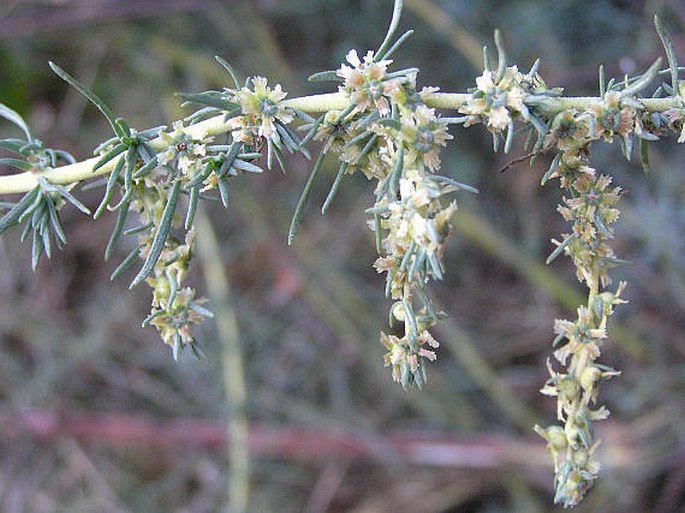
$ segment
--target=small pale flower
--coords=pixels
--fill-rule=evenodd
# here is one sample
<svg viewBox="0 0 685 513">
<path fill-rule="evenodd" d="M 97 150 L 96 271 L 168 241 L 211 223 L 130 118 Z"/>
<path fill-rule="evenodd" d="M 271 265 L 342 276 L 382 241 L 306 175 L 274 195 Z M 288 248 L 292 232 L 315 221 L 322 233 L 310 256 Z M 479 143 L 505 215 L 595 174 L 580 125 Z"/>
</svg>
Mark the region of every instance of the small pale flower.
<svg viewBox="0 0 685 513">
<path fill-rule="evenodd" d="M 486 123 L 489 130 L 493 132 L 501 132 L 511 124 L 513 116 L 525 111 L 524 99 L 526 94 L 521 84 L 523 77 L 518 71 L 516 67 L 511 67 L 506 69 L 504 74 L 498 83 L 494 82 L 493 71 L 485 70 L 481 76 L 476 79 L 476 88 L 471 90 L 472 98 L 458 110 L 469 116 L 465 126 L 471 125 L 480 122 Z"/>
<path fill-rule="evenodd" d="M 483 74 L 479 77 L 476 78 L 476 85 L 479 90 L 483 92 L 488 93 L 492 89 L 496 87 L 495 83 L 494 83 L 492 75 L 492 71 L 488 70 L 484 70 Z"/>
<path fill-rule="evenodd" d="M 382 117 L 390 114 L 390 108 L 389 97 L 396 88 L 395 81 L 386 79 L 387 67 L 393 62 L 389 60 L 382 60 L 374 63 L 374 52 L 370 51 L 364 56 L 363 61 L 359 59 L 357 52 L 353 49 L 348 52 L 346 59 L 351 66 L 343 64 L 337 72 L 338 76 L 344 79 L 342 90 L 346 92 L 359 111 L 363 112 L 372 109 L 377 110 Z"/>
<path fill-rule="evenodd" d="M 254 77 L 249 80 L 253 88 L 244 87 L 236 93 L 236 100 L 240 105 L 246 119 L 237 123 L 242 124 L 259 137 L 280 139 L 275 126 L 276 121 L 288 125 L 294 118 L 293 112 L 281 105 L 281 101 L 288 95 L 282 89 L 279 83 L 272 88 L 268 87 L 266 77 Z M 247 138 L 246 134 L 242 135 L 243 139 Z"/>
<path fill-rule="evenodd" d="M 195 300 L 195 290 L 186 287 L 177 292 L 173 305 L 169 309 L 153 311 L 158 314 L 149 322 L 158 329 L 161 337 L 166 344 L 175 348 L 192 343 L 194 340 L 192 333 L 193 326 L 204 321 L 205 316 L 199 312 L 201 308 L 193 308 L 194 304 L 199 305 L 203 300 Z"/>
<path fill-rule="evenodd" d="M 437 357 L 435 352 L 425 347 L 437 348 L 439 345 L 428 331 L 423 331 L 417 338 L 415 344 L 411 344 L 406 336 L 401 338 L 381 332 L 380 337 L 381 344 L 388 350 L 384 357 L 385 365 L 392 367 L 392 377 L 395 382 L 400 382 L 404 386 L 415 384 L 420 385 L 425 381 L 422 372 L 422 359 L 426 359 L 433 362 Z"/>
<path fill-rule="evenodd" d="M 488 118 L 488 127 L 494 131 L 501 131 L 505 130 L 511 121 L 511 117 L 506 107 L 502 105 L 500 105 L 491 109 Z"/>
<path fill-rule="evenodd" d="M 401 117 L 402 126 L 401 130 L 404 147 L 406 148 L 405 157 L 405 166 L 410 167 L 415 165 L 428 168 L 431 172 L 435 172 L 440 166 L 439 152 L 441 146 L 446 146 L 446 141 L 453 138 L 447 131 L 447 125 L 439 121 L 435 113 L 434 109 L 421 105 Z"/>
<path fill-rule="evenodd" d="M 161 152 L 157 154 L 157 162 L 159 166 L 166 166 L 174 168 L 183 176 L 193 175 L 202 157 L 206 156 L 206 144 L 212 141 L 211 137 L 203 139 L 193 139 L 186 131 L 182 121 L 177 121 L 173 123 L 173 132 L 169 133 L 165 132 L 160 133 L 160 138 L 167 144 L 167 148 Z"/>
</svg>

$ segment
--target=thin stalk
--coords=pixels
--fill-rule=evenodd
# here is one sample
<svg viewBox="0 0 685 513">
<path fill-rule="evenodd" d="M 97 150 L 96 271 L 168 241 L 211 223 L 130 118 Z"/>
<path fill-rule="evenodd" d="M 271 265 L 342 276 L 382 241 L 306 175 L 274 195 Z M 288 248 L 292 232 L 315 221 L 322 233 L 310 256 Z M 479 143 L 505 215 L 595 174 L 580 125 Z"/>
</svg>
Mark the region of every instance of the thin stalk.
<svg viewBox="0 0 685 513">
<path fill-rule="evenodd" d="M 229 412 L 227 423 L 229 472 L 227 481 L 228 501 L 228 511 L 235 513 L 247 513 L 249 509 L 250 477 L 249 426 L 246 411 L 246 387 L 243 360 L 238 323 L 230 297 L 230 286 L 225 270 L 215 232 L 207 215 L 201 207 L 196 214 L 196 225 L 199 237 L 197 246 L 209 295 L 214 305 L 215 319 L 218 337 L 221 342 L 221 362 L 225 395 Z"/>
</svg>

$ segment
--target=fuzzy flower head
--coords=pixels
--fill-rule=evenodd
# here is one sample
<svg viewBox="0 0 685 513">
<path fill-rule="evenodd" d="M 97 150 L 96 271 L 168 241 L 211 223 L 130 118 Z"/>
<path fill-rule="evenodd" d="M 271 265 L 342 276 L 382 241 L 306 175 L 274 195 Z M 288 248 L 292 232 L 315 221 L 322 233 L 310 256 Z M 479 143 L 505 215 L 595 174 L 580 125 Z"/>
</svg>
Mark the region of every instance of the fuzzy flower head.
<svg viewBox="0 0 685 513">
<path fill-rule="evenodd" d="M 588 112 L 594 119 L 594 129 L 595 133 L 591 134 L 595 139 L 601 137 L 608 142 L 612 142 L 614 134 L 622 137 L 626 137 L 632 133 L 636 128 L 636 122 L 637 118 L 635 109 L 622 104 L 620 93 L 616 91 L 608 91 L 600 103 L 595 104 L 588 107 Z"/>
<path fill-rule="evenodd" d="M 194 343 L 192 332 L 194 326 L 204 321 L 205 317 L 211 317 L 211 313 L 200 305 L 204 300 L 195 300 L 195 290 L 186 287 L 178 291 L 171 306 L 163 310 L 153 310 L 150 323 L 159 331 L 161 337 L 166 344 L 172 347 L 174 358 L 178 359 L 179 352 L 186 346 Z"/>
<path fill-rule="evenodd" d="M 610 188 L 611 177 L 604 175 L 596 176 L 593 170 L 585 165 L 579 167 L 588 171 L 576 173 L 571 185 L 574 195 L 564 198 L 564 204 L 559 206 L 558 210 L 567 221 L 573 222 L 571 238 L 563 251 L 573 259 L 579 280 L 591 284 L 595 271 L 599 271 L 601 282 L 605 286 L 612 282 L 607 270 L 616 265 L 615 255 L 607 242 L 613 238 L 613 225 L 618 219 L 620 212 L 616 207 L 621 197 L 621 187 Z"/>
<path fill-rule="evenodd" d="M 453 138 L 447 131 L 447 124 L 439 122 L 434 109 L 421 105 L 401 117 L 401 132 L 403 143 L 405 147 L 405 165 L 427 168 L 434 173 L 440 166 L 439 152 L 441 147 L 446 145 L 446 141 Z"/>
<path fill-rule="evenodd" d="M 333 153 L 340 154 L 349 138 L 349 128 L 350 121 L 346 118 L 341 118 L 342 111 L 333 109 L 326 112 L 322 121 L 317 129 L 314 139 L 316 141 L 325 141 L 323 149 L 324 153 Z"/>
<path fill-rule="evenodd" d="M 613 237 L 611 226 L 618 219 L 620 212 L 615 208 L 621 197 L 621 187 L 609 188 L 612 180 L 610 176 L 606 175 L 595 176 L 594 172 L 584 172 L 574 182 L 574 189 L 579 193 L 576 197 L 564 198 L 565 206 L 562 213 L 566 219 L 583 220 L 589 223 L 594 223 L 601 238 L 609 239 Z"/>
<path fill-rule="evenodd" d="M 471 125 L 480 122 L 486 123 L 488 128 L 492 132 L 500 132 L 506 129 L 512 122 L 513 116 L 525 110 L 524 104 L 525 92 L 520 84 L 521 76 L 516 67 L 514 66 L 506 69 L 500 81 L 495 84 L 492 70 L 485 70 L 481 76 L 476 79 L 476 88 L 471 90 L 471 99 L 458 110 L 462 113 L 467 114 L 468 119 L 464 126 Z"/>
<path fill-rule="evenodd" d="M 451 231 L 451 218 L 456 210 L 456 203 L 452 202 L 446 208 L 440 200 L 442 196 L 455 190 L 452 186 L 435 181 L 429 176 L 424 176 L 416 170 L 405 170 L 405 175 L 399 182 L 399 199 L 387 204 L 388 215 L 381 223 L 382 227 L 388 229 L 389 233 L 384 241 L 384 245 L 388 253 L 403 252 L 412 245 L 423 250 L 429 255 L 438 252 L 444 241 Z"/>
<path fill-rule="evenodd" d="M 336 74 L 345 80 L 340 89 L 348 94 L 350 98 L 360 112 L 364 112 L 371 109 L 377 110 L 382 117 L 390 114 L 389 97 L 397 86 L 395 81 L 386 79 L 387 69 L 392 60 L 383 60 L 374 62 L 374 51 L 368 51 L 361 61 L 355 49 L 353 49 L 348 52 L 346 59 L 351 66 L 343 63 Z"/>
<path fill-rule="evenodd" d="M 587 469 L 581 468 L 572 461 L 567 460 L 562 464 L 560 469 L 557 473 L 555 481 L 556 489 L 554 501 L 556 505 L 560 503 L 566 508 L 577 506 L 581 502 L 587 491 L 591 488 L 599 470 L 599 465 L 595 460 L 587 458 L 592 465 L 586 465 Z"/>
<path fill-rule="evenodd" d="M 396 151 L 394 146 L 392 140 L 386 137 L 375 135 L 370 131 L 366 133 L 365 138 L 362 133 L 362 139 L 355 138 L 355 131 L 351 130 L 347 136 L 343 139 L 339 157 L 340 161 L 347 164 L 347 173 L 353 173 L 359 168 L 368 179 L 373 179 L 382 180 L 387 174 Z"/>
<path fill-rule="evenodd" d="M 560 183 L 560 188 L 568 189 L 575 184 L 587 183 L 587 182 L 595 179 L 596 174 L 595 169 L 582 162 L 572 158 L 570 159 L 566 158 L 566 155 L 562 155 L 559 164 L 554 171 L 548 178 L 553 179 L 558 178 Z"/>
<path fill-rule="evenodd" d="M 415 385 L 419 387 L 426 381 L 425 370 L 422 364 L 423 358 L 433 362 L 436 358 L 436 353 L 432 350 L 440 346 L 428 331 L 423 331 L 412 343 L 408 337 L 399 337 L 381 332 L 380 339 L 381 343 L 388 351 L 384 356 L 385 365 L 391 367 L 393 380 L 400 383 L 405 387 Z"/>
<path fill-rule="evenodd" d="M 545 149 L 554 148 L 564 155 L 566 160 L 578 155 L 586 150 L 588 144 L 595 136 L 591 133 L 593 129 L 593 118 L 586 113 L 580 113 L 574 109 L 567 109 L 557 114 L 553 121 L 548 134 L 545 138 L 544 145 Z M 566 188 L 566 186 L 562 184 L 562 187 Z"/>
<path fill-rule="evenodd" d="M 584 306 L 578 307 L 578 317 L 576 321 L 561 320 L 559 319 L 555 320 L 554 330 L 560 340 L 564 339 L 568 342 L 554 353 L 556 358 L 564 365 L 567 359 L 570 355 L 580 355 L 585 352 L 587 355 L 582 357 L 585 361 L 588 357 L 594 359 L 600 355 L 600 351 L 599 344 L 607 337 L 606 328 L 603 326 L 596 326 L 593 320 L 593 316 L 590 310 Z M 584 369 L 578 369 L 580 372 Z"/>
<path fill-rule="evenodd" d="M 453 228 L 451 222 L 457 207 L 456 202 L 452 201 L 448 205 L 443 204 L 442 196 L 457 189 L 454 186 L 441 182 L 430 175 L 423 175 L 415 170 L 405 170 L 404 177 L 400 179 L 398 198 L 391 201 L 385 197 L 373 207 L 379 211 L 380 229 L 385 232 L 381 242 L 384 253 L 375 263 L 376 271 L 386 273 L 386 294 L 395 299 L 402 299 L 406 294 L 406 286 L 412 287 L 419 283 L 423 285 L 429 278 L 442 279 L 444 271 L 442 256 L 444 245 Z M 371 229 L 378 229 L 374 222 L 370 222 Z"/>
<path fill-rule="evenodd" d="M 254 77 L 250 79 L 253 88 L 244 87 L 235 94 L 236 102 L 242 107 L 243 116 L 236 117 L 234 122 L 236 128 L 260 137 L 279 139 L 275 124 L 279 122 L 286 124 L 290 123 L 294 117 L 293 113 L 282 105 L 282 101 L 288 94 L 282 90 L 280 84 L 275 85 L 273 89 L 267 85 L 267 79 L 263 77 Z M 248 134 L 242 134 L 243 138 L 249 138 Z"/>
</svg>

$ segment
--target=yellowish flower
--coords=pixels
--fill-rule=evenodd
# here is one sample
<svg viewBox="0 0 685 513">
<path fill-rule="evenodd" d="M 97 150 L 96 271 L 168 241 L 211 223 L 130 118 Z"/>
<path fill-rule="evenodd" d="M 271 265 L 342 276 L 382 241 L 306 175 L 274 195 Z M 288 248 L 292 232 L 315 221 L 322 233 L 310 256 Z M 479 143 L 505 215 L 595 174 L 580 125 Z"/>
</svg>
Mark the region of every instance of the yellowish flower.
<svg viewBox="0 0 685 513">
<path fill-rule="evenodd" d="M 476 87 L 472 92 L 472 98 L 458 110 L 469 116 L 465 126 L 471 125 L 480 122 L 486 123 L 489 130 L 493 132 L 500 132 L 506 129 L 510 124 L 514 115 L 524 111 L 525 107 L 523 101 L 526 93 L 520 84 L 522 76 L 515 66 L 507 68 L 502 78 L 498 83 L 494 82 L 493 71 L 485 70 L 481 76 L 476 79 Z"/>
<path fill-rule="evenodd" d="M 243 87 L 236 95 L 236 100 L 241 106 L 246 119 L 240 122 L 244 127 L 248 127 L 260 137 L 280 139 L 275 126 L 276 120 L 286 124 L 290 123 L 294 117 L 293 113 L 280 103 L 288 94 L 282 90 L 280 84 L 276 84 L 273 89 L 268 87 L 266 78 L 257 76 L 250 79 L 253 88 Z"/>
<path fill-rule="evenodd" d="M 393 80 L 386 80 L 387 67 L 391 64 L 392 60 L 382 60 L 374 63 L 374 51 L 369 51 L 361 61 L 355 49 L 351 49 L 345 58 L 350 65 L 342 64 L 337 72 L 338 76 L 344 79 L 342 90 L 349 94 L 352 101 L 360 112 L 376 109 L 382 117 L 390 114 L 389 96 L 397 87 Z"/>
<path fill-rule="evenodd" d="M 193 139 L 187 132 L 182 121 L 175 121 L 173 124 L 173 132 L 169 133 L 165 132 L 160 132 L 160 138 L 164 141 L 167 146 L 165 150 L 157 154 L 157 161 L 159 166 L 169 166 L 174 168 L 182 175 L 188 176 L 193 174 L 199 162 L 206 154 L 206 144 L 212 141 L 211 137 L 200 140 Z"/>
<path fill-rule="evenodd" d="M 420 104 L 414 111 L 409 111 L 401 116 L 402 127 L 401 131 L 403 143 L 406 149 L 404 157 L 406 167 L 418 166 L 427 168 L 434 173 L 440 166 L 439 152 L 441 146 L 446 146 L 446 141 L 453 138 L 447 131 L 447 125 L 440 122 L 435 114 L 435 110 Z"/>
</svg>

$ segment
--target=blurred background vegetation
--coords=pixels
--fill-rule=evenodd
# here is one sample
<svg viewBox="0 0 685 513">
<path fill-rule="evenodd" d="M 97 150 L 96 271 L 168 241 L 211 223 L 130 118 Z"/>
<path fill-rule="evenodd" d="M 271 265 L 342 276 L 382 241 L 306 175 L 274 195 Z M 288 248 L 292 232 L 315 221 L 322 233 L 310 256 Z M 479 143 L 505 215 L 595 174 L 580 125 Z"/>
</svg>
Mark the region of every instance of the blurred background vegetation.
<svg viewBox="0 0 685 513">
<path fill-rule="evenodd" d="M 230 210 L 209 204 L 199 238 L 205 241 L 191 279 L 200 291 L 210 295 L 219 323 L 207 322 L 199 337 L 207 359 L 175 362 L 152 328 L 139 328 L 150 306 L 147 289 L 127 290 L 127 281 L 108 282 L 117 261 L 104 264 L 101 256 L 115 217 L 107 214 L 96 223 L 70 208 L 63 211 L 69 246 L 30 272 L 30 248 L 19 244 L 18 229 L 0 239 L 0 510 L 4 512 L 215 512 L 237 505 L 249 493 L 249 512 L 552 512 L 552 470 L 541 439 L 532 433 L 533 422 L 553 422 L 554 399 L 540 397 L 555 317 L 571 318 L 583 294 L 567 259 L 543 266 L 553 238 L 566 228 L 555 208 L 561 193 L 553 186 L 537 186 L 549 163 L 545 158 L 497 173 L 523 150 L 516 146 L 510 155 L 493 154 L 486 130 L 457 128 L 443 159 L 445 173 L 481 189 L 478 197 L 461 196 L 456 233 L 446 251 L 447 277 L 435 287 L 441 307 L 451 315 L 436 333 L 442 345 L 424 391 L 401 390 L 383 367 L 378 332 L 385 327 L 388 302 L 383 296 L 383 279 L 370 267 L 376 255 L 363 210 L 373 204 L 369 183 L 359 175 L 347 179 L 325 219 L 312 204 L 293 247 L 286 247 L 287 225 L 311 164 L 300 159 L 290 159 L 286 176 L 278 172 L 235 180 Z M 0 100 L 23 114 L 48 146 L 63 148 L 84 159 L 109 133 L 105 120 L 81 97 L 50 73 L 46 62 L 51 59 L 97 91 L 117 113 L 141 129 L 184 116 L 174 92 L 223 87 L 228 78 L 212 57 L 222 55 L 244 76 L 257 73 L 282 84 L 292 97 L 324 90 L 305 81 L 311 72 L 338 67 L 348 48 L 375 49 L 384 34 L 391 11 L 391 0 L 3 0 L 0 4 Z M 601 362 L 623 371 L 623 376 L 602 386 L 602 397 L 614 414 L 600 425 L 602 477 L 578 512 L 677 512 L 685 509 L 685 186 L 682 149 L 673 139 L 651 145 L 652 173 L 645 177 L 638 163 L 625 161 L 616 146 L 598 145 L 592 162 L 628 190 L 614 245 L 618 255 L 633 262 L 613 275 L 629 282 L 628 305 L 619 309 Z M 417 32 L 395 57 L 398 67 L 419 66 L 419 85 L 437 85 L 444 91 L 465 91 L 481 72 L 481 46 L 492 43 L 493 28 L 503 28 L 511 61 L 526 70 L 538 56 L 547 84 L 565 86 L 569 95 L 596 95 L 598 65 L 604 62 L 609 77 L 643 70 L 662 52 L 651 21 L 655 11 L 663 17 L 681 59 L 685 59 L 685 10 L 680 0 L 524 1 L 407 0 L 402 26 Z M 321 179 L 311 203 L 323 201 L 330 182 Z M 90 206 L 97 205 L 98 190 L 80 194 Z M 331 181 L 337 166 L 332 160 L 324 170 Z M 227 277 L 231 288 L 207 288 Z M 121 259 L 131 250 L 123 243 L 116 258 Z M 249 467 L 244 449 L 249 439 Z"/>
</svg>

